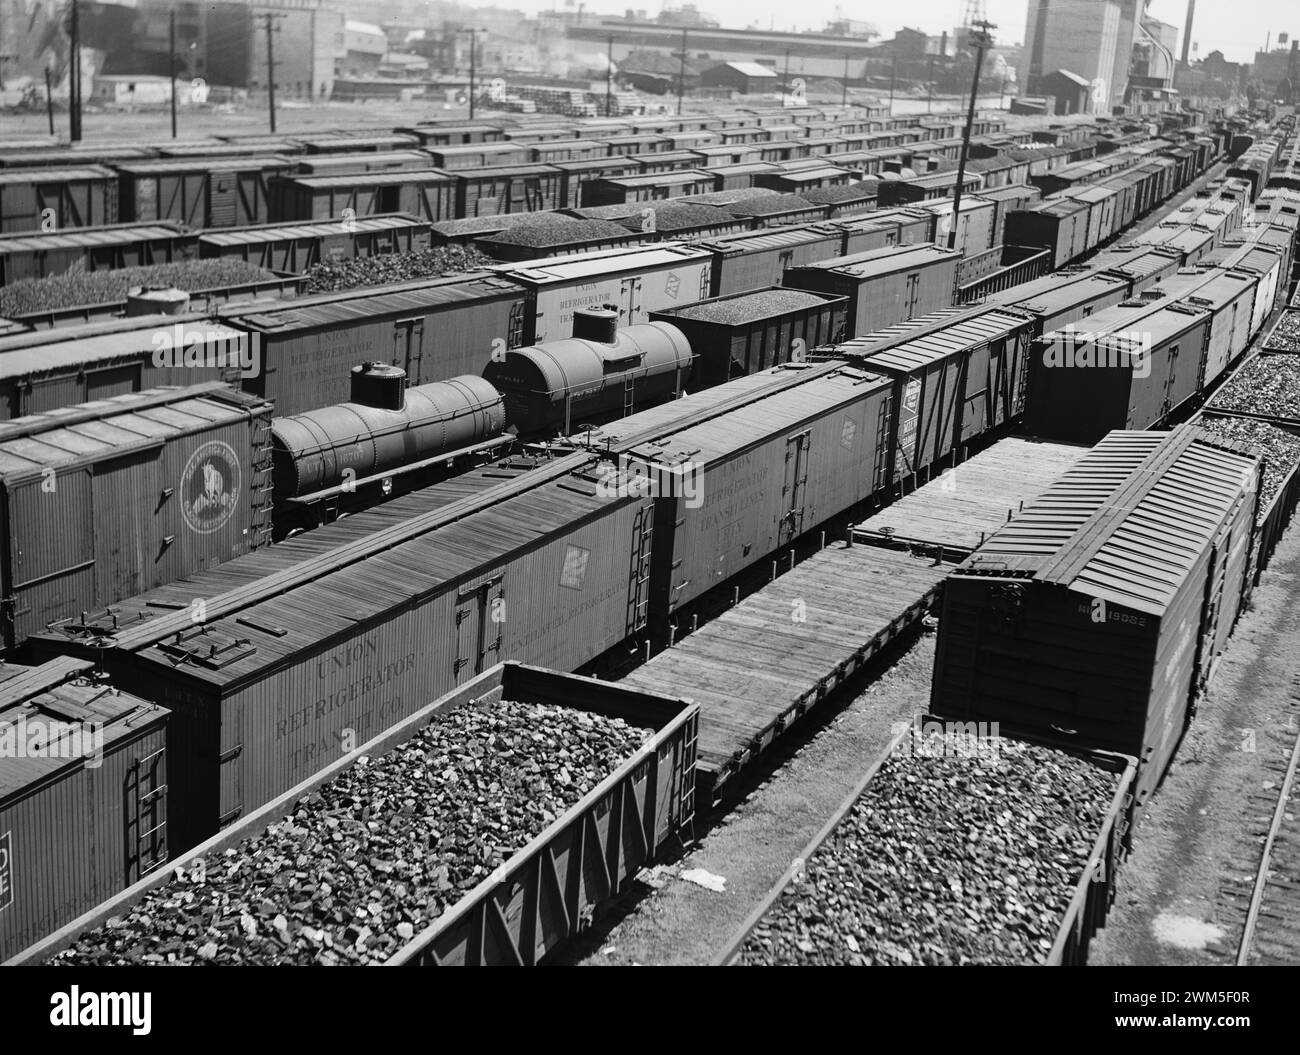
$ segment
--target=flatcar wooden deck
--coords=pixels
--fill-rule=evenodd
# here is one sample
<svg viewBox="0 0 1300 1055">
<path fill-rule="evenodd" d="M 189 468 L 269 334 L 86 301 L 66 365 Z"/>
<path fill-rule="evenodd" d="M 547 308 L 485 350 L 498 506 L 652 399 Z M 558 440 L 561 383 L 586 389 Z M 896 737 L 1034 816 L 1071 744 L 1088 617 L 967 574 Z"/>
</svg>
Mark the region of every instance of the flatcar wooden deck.
<svg viewBox="0 0 1300 1055">
<path fill-rule="evenodd" d="M 840 542 L 828 547 L 622 679 L 624 685 L 692 699 L 701 705 L 697 761 L 697 795 L 715 796 L 728 779 L 899 634 L 921 619 L 936 599 L 941 582 L 951 567 L 902 552 Z"/>
<path fill-rule="evenodd" d="M 855 526 L 855 538 L 876 545 L 907 547 L 928 552 L 942 551 L 945 559 L 959 560 L 969 555 L 1027 501 L 1035 498 L 1090 448 L 1084 446 L 1018 438 L 1006 438 Z"/>
</svg>

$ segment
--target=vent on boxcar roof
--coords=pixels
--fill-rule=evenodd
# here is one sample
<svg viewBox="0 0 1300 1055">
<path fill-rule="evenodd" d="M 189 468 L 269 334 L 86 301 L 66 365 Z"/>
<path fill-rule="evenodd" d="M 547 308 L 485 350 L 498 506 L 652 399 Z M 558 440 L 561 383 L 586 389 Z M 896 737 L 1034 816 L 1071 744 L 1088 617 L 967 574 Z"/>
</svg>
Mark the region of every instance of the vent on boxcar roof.
<svg viewBox="0 0 1300 1055">
<path fill-rule="evenodd" d="M 256 647 L 249 638 L 238 637 L 226 630 L 214 627 L 202 627 L 189 631 L 177 632 L 173 638 L 158 644 L 158 649 L 178 663 L 194 663 L 209 669 L 218 670 L 257 652 Z"/>
</svg>

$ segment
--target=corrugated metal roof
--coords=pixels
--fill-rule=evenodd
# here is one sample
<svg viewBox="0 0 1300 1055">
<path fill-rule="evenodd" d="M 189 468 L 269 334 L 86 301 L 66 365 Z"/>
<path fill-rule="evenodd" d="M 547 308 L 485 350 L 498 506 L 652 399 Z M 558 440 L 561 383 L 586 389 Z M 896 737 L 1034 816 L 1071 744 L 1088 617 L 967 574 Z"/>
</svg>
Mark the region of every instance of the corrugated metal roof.
<svg viewBox="0 0 1300 1055">
<path fill-rule="evenodd" d="M 71 228 L 45 233 L 37 232 L 0 235 L 0 256 L 18 252 L 44 252 L 70 248 L 82 248 L 129 244 L 141 241 L 186 238 L 175 227 L 165 224 L 144 223 L 106 226 L 101 228 Z"/>
<path fill-rule="evenodd" d="M 816 226 L 799 225 L 787 228 L 776 228 L 752 232 L 742 232 L 730 235 L 722 235 L 699 244 L 703 247 L 730 253 L 758 252 L 841 238 L 841 232 L 820 229 Z"/>
<path fill-rule="evenodd" d="M 559 171 L 554 165 L 543 163 L 522 163 L 517 164 L 494 166 L 484 166 L 454 170 L 449 173 L 454 179 L 463 181 L 484 180 L 495 180 L 517 176 L 558 175 Z"/>
<path fill-rule="evenodd" d="M 167 717 L 169 712 L 154 704 L 95 681 L 91 676 L 93 663 L 64 657 L 17 672 L 0 683 L 0 722 L 10 727 L 17 739 L 13 747 L 22 748 L 25 754 L 7 753 L 0 755 L 0 803 L 63 769 L 80 769 L 98 746 L 101 750 Z M 57 751 L 26 754 L 36 735 L 55 734 Z M 94 727 L 101 729 L 102 741 L 95 745 Z M 82 731 L 92 735 L 88 742 Z"/>
<path fill-rule="evenodd" d="M 246 419 L 254 401 L 215 382 L 207 385 L 146 390 L 0 423 L 0 480 L 7 484 L 50 467 L 63 467 L 154 444 L 172 437 L 210 428 L 216 423 Z"/>
<path fill-rule="evenodd" d="M 964 570 L 1020 573 L 1147 613 L 1160 615 L 1174 598 L 1191 565 L 1200 558 L 1243 493 L 1257 459 L 1217 445 L 1191 427 L 1170 432 L 1113 431 L 994 535 L 962 566 Z"/>
<path fill-rule="evenodd" d="M 1023 329 L 1027 321 L 1025 317 L 1014 313 L 997 310 L 990 310 L 912 340 L 881 351 L 868 351 L 864 360 L 867 367 L 910 371 L 931 362 L 942 360 L 957 352 L 996 340 Z M 942 317 L 938 312 L 926 318 Z M 882 334 L 873 335 L 878 341 Z M 869 347 L 870 339 L 863 343 Z M 959 308 L 954 314 L 962 314 Z"/>
<path fill-rule="evenodd" d="M 257 244 L 293 239 L 335 236 L 341 232 L 337 221 L 323 221 L 318 223 L 284 223 L 207 231 L 199 236 L 200 243 L 222 246 Z M 351 233 L 365 233 L 414 227 L 427 228 L 430 224 L 407 214 L 384 214 L 375 216 L 356 217 L 351 223 Z"/>
</svg>

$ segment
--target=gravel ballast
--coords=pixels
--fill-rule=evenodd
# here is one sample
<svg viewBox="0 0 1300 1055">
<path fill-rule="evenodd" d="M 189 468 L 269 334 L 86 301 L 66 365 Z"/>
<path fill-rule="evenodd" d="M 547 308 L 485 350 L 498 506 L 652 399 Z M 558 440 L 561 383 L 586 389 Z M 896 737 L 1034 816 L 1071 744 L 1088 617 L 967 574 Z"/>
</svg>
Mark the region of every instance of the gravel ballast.
<svg viewBox="0 0 1300 1055">
<path fill-rule="evenodd" d="M 1036 964 L 1046 960 L 1118 786 L 1118 775 L 1072 755 L 1016 741 L 998 740 L 998 753 L 987 758 L 909 751 L 909 737 L 882 765 L 854 805 L 747 938 L 738 961 L 747 965 L 889 965 Z"/>
<path fill-rule="evenodd" d="M 555 706 L 502 701 L 445 713 L 385 756 L 361 760 L 295 805 L 290 815 L 232 849 L 207 855 L 198 871 L 186 860 L 182 872 L 122 916 L 84 934 L 52 962 L 71 965 L 177 964 L 364 964 L 384 961 L 607 778 L 652 735 L 616 719 Z"/>
<path fill-rule="evenodd" d="M 1293 419 L 1300 418 L 1300 356 L 1282 354 L 1258 356 L 1245 364 L 1212 400 L 1210 406 L 1214 409 Z"/>
<path fill-rule="evenodd" d="M 1255 419 L 1203 417 L 1196 423 L 1204 430 L 1217 437 L 1248 447 L 1265 457 L 1264 471 L 1260 489 L 1259 515 L 1261 519 L 1267 512 L 1270 502 L 1300 461 L 1300 436 L 1279 427 Z"/>
<path fill-rule="evenodd" d="M 769 289 L 723 300 L 701 303 L 682 309 L 676 313 L 678 318 L 696 321 L 704 321 L 729 325 L 744 324 L 827 304 L 824 299 L 802 291 L 786 289 Z"/>
</svg>

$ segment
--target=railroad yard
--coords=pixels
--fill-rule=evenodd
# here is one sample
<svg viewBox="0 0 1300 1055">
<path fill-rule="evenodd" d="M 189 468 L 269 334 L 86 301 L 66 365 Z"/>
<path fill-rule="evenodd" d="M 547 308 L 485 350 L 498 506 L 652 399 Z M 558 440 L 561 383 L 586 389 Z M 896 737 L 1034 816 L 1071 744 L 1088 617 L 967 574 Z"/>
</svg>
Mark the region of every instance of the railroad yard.
<svg viewBox="0 0 1300 1055">
<path fill-rule="evenodd" d="M 1300 952 L 1296 833 L 1300 636 L 1300 132 L 1295 107 L 1189 98 L 1125 115 L 1069 117 L 872 103 L 845 93 L 842 105 L 705 105 L 605 118 L 391 106 L 312 108 L 269 136 L 212 114 L 201 138 L 173 141 L 138 114 L 135 139 L 0 144 L 0 581 L 0 731 L 43 729 L 45 748 L 0 756 L 0 962 L 28 965 L 1012 965 L 1294 963 Z"/>
</svg>

